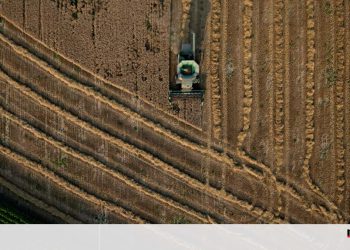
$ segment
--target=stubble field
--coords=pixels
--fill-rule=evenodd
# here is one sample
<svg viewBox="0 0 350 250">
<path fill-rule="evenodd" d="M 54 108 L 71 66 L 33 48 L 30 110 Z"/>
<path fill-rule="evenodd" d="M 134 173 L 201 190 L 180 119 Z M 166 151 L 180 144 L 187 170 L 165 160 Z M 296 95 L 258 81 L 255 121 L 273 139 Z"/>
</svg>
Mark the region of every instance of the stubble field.
<svg viewBox="0 0 350 250">
<path fill-rule="evenodd" d="M 350 219 L 349 167 L 350 151 L 350 37 L 350 2 L 346 0 L 210 0 L 118 1 L 96 0 L 24 0 L 1 2 L 0 45 L 0 136 L 0 186 L 40 211 L 53 221 L 72 223 L 347 223 Z M 178 98 L 169 103 L 168 92 L 176 62 L 176 54 L 181 42 L 192 30 L 198 35 L 199 58 L 205 95 L 202 100 L 194 98 Z"/>
</svg>

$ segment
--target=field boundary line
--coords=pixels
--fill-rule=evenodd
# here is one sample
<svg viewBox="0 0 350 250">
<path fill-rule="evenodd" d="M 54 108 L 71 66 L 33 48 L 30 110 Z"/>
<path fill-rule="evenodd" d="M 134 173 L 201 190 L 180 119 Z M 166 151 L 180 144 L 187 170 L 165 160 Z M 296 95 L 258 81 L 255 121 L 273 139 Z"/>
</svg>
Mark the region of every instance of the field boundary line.
<svg viewBox="0 0 350 250">
<path fill-rule="evenodd" d="M 104 207 L 110 211 L 115 212 L 120 216 L 125 218 L 126 220 L 131 221 L 138 223 L 144 222 L 143 220 L 116 206 L 111 205 L 98 199 L 95 197 L 84 192 L 75 186 L 70 184 L 63 180 L 59 177 L 40 165 L 35 163 L 16 153 L 1 144 L 0 145 L 0 153 L 5 156 L 20 164 L 25 168 L 27 168 L 46 178 L 47 180 L 52 182 L 63 189 L 75 195 L 100 207 Z"/>
</svg>

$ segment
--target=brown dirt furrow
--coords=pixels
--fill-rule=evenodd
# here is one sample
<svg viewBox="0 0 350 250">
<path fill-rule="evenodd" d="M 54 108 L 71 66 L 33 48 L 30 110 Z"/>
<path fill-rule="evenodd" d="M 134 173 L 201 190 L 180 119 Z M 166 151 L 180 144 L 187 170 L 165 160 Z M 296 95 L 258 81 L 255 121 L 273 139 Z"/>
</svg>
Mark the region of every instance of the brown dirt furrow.
<svg viewBox="0 0 350 250">
<path fill-rule="evenodd" d="M 345 9 L 344 0 L 336 0 L 335 3 L 336 31 L 335 53 L 336 59 L 336 71 L 337 79 L 335 85 L 335 130 L 336 164 L 336 173 L 337 177 L 336 184 L 336 202 L 339 206 L 343 202 L 344 198 L 345 184 L 345 154 L 344 127 L 345 109 L 344 104 L 345 70 Z"/>
<path fill-rule="evenodd" d="M 38 12 L 39 12 L 38 29 L 39 35 L 40 40 L 43 40 L 43 5 L 42 1 L 44 0 L 39 0 Z"/>
<path fill-rule="evenodd" d="M 274 126 L 273 111 L 273 87 L 273 76 L 274 30 L 273 26 L 274 22 L 273 17 L 274 4 L 272 0 L 265 1 L 253 0 L 252 29 L 252 94 L 252 105 L 250 115 L 250 130 L 243 145 L 244 151 L 249 152 L 249 155 L 260 162 L 272 167 L 274 155 L 273 150 L 273 130 Z"/>
<path fill-rule="evenodd" d="M 243 114 L 242 112 L 243 120 L 243 126 L 241 132 L 239 133 L 237 141 L 238 141 L 237 146 L 239 150 L 242 147 L 245 139 L 250 128 L 250 115 L 252 104 L 253 85 L 252 82 L 252 28 L 253 0 L 244 0 L 243 9 L 243 89 L 244 87 L 243 94 Z"/>
<path fill-rule="evenodd" d="M 228 115 L 227 134 L 227 140 L 231 149 L 235 149 L 237 146 L 237 139 L 242 126 L 242 115 L 243 87 L 241 83 L 243 82 L 243 73 L 241 59 L 243 58 L 242 51 L 242 39 L 243 34 L 242 27 L 243 18 L 241 18 L 242 8 L 243 1 L 234 1 L 230 0 L 228 3 L 228 14 L 227 21 L 230 25 L 227 26 L 227 39 L 228 39 L 226 47 L 227 53 L 227 65 L 225 65 L 227 80 L 227 111 Z"/>
<path fill-rule="evenodd" d="M 336 181 L 334 136 L 335 130 L 333 119 L 334 115 L 334 109 L 333 80 L 330 76 L 334 70 L 335 65 L 334 50 L 335 37 L 333 35 L 335 32 L 334 15 L 332 3 L 327 0 L 315 2 L 315 60 L 315 77 L 314 75 L 315 89 L 314 98 L 315 106 L 314 123 L 315 127 L 314 134 L 315 136 L 313 154 L 310 160 L 310 177 L 319 188 L 323 192 L 334 202 Z M 326 34 L 332 35 L 326 38 Z M 297 178 L 296 174 L 293 178 Z M 322 42 L 322 39 L 327 40 Z"/>
<path fill-rule="evenodd" d="M 22 0 L 22 5 L 23 13 L 22 11 L 23 18 L 23 22 L 22 24 L 24 30 L 26 27 L 27 20 L 26 16 L 27 12 L 26 14 L 27 11 L 26 0 Z"/>
<path fill-rule="evenodd" d="M 41 200 L 31 195 L 23 190 L 19 188 L 2 177 L 0 175 L 0 186 L 7 189 L 13 194 L 22 199 L 29 204 L 41 210 L 46 212 L 51 216 L 60 220 L 65 223 L 74 224 L 83 223 L 67 214 L 62 212 L 55 207 L 47 204 Z"/>
<path fill-rule="evenodd" d="M 108 211 L 110 218 L 114 218 L 115 222 L 144 223 L 145 221 L 120 208 L 97 199 L 63 180 L 50 171 L 14 152 L 0 144 L 0 156 L 4 164 L 0 170 L 1 172 L 1 176 L 6 179 L 11 177 L 11 180 L 29 191 L 33 194 L 36 193 L 51 200 L 52 205 L 59 208 L 60 210 L 77 218 L 92 222 L 91 219 L 94 218 L 93 213 L 97 214 L 95 210 L 105 209 Z M 69 196 L 75 198 L 70 198 L 76 203 L 76 207 L 83 207 L 85 204 L 84 211 L 74 211 L 74 209 L 66 207 L 66 203 L 69 199 Z M 33 188 L 33 183 L 37 183 L 37 187 Z M 89 215 L 82 213 L 84 212 L 89 212 Z M 90 217 L 89 221 L 85 216 Z"/>
<path fill-rule="evenodd" d="M 273 62 L 274 68 L 273 70 L 274 74 L 274 89 L 273 87 L 274 95 L 274 109 L 273 107 L 274 130 L 273 134 L 274 138 L 274 157 L 273 170 L 278 174 L 283 164 L 284 146 L 284 86 L 285 74 L 284 63 L 285 47 L 286 47 L 284 39 L 285 33 L 284 27 L 285 19 L 284 21 L 285 11 L 285 4 L 283 0 L 274 1 L 274 58 Z"/>
<path fill-rule="evenodd" d="M 221 26 L 222 19 L 221 15 L 222 7 L 222 0 L 211 0 L 210 23 L 211 27 L 210 42 L 210 68 L 208 80 L 207 84 L 210 85 L 211 101 L 211 110 L 212 136 L 216 139 L 222 140 L 222 109 L 221 96 L 222 90 L 220 84 L 220 55 L 222 36 L 222 24 Z"/>
<path fill-rule="evenodd" d="M 218 213 L 222 213 L 225 220 L 230 220 L 230 210 L 237 206 L 238 209 L 243 209 L 250 208 L 260 213 L 255 213 L 255 216 L 261 216 L 259 209 L 244 201 L 240 201 L 237 197 L 207 186 L 195 180 L 153 157 L 140 150 L 122 142 L 97 129 L 44 100 L 39 96 L 33 93 L 30 89 L 20 86 L 3 75 L 4 81 L 0 81 L 0 86 L 4 88 L 5 98 L 2 94 L 2 104 L 29 122 L 37 116 L 35 124 L 42 130 L 46 130 L 50 135 L 54 136 L 57 131 L 46 128 L 54 128 L 56 120 L 65 119 L 65 127 L 70 127 L 70 129 L 64 129 L 64 133 L 58 137 L 66 138 L 66 143 L 78 148 L 85 153 L 93 156 L 101 160 L 108 158 L 106 163 L 110 163 L 112 167 L 120 165 L 120 162 L 127 164 L 128 169 L 135 168 L 134 172 L 126 171 L 127 174 L 132 173 L 132 178 L 137 178 L 140 174 L 148 186 L 149 185 L 173 197 L 180 198 L 184 201 L 179 190 L 188 190 L 186 197 L 196 202 L 190 202 L 189 205 L 193 206 L 200 205 L 197 208 L 208 213 Z M 239 170 L 228 174 L 229 183 L 237 190 L 241 190 L 242 180 L 244 179 L 253 186 L 261 181 L 258 175 L 256 180 L 247 178 L 242 174 L 246 172 Z M 98 157 L 98 148 L 94 147 L 95 144 L 103 146 L 113 153 Z M 75 138 L 76 131 L 84 131 L 86 139 Z M 123 148 L 121 159 L 115 156 L 119 148 Z M 162 180 L 158 185 L 154 186 L 156 181 L 149 177 L 153 175 L 156 178 Z M 22 100 L 19 102 L 13 101 L 9 103 L 7 96 L 11 96 L 13 100 Z M 208 200 L 213 200 L 213 204 L 211 203 L 199 205 Z M 249 189 L 250 184 L 247 186 L 242 186 L 242 189 Z M 43 118 L 38 114 L 46 114 Z M 132 157 L 128 157 L 133 154 L 138 158 Z M 40 121 L 45 121 L 42 125 L 40 125 Z M 91 147 L 91 150 L 87 150 L 86 147 Z M 259 187 L 258 190 L 263 190 L 263 187 Z M 259 193 L 260 198 L 264 193 Z M 17 90 L 21 95 L 16 94 Z M 10 87 L 10 91 L 5 89 Z M 32 107 L 33 111 L 27 107 Z M 45 125 L 50 123 L 50 127 Z M 104 139 L 100 143 L 100 138 Z"/>
<path fill-rule="evenodd" d="M 4 110 L 1 109 L 2 122 L 7 123 L 9 127 L 10 140 L 5 145 L 9 147 L 14 148 L 33 160 L 40 162 L 54 172 L 97 197 L 100 197 L 111 202 L 115 201 L 127 209 L 134 211 L 152 221 L 164 223 L 171 223 L 173 218 L 184 216 L 186 220 L 197 223 L 208 222 L 206 218 L 174 202 L 138 185 L 124 176 L 107 168 L 89 157 L 65 146 L 31 127 Z M 64 158 L 66 163 L 63 167 L 57 164 Z M 161 218 L 163 215 L 165 219 Z"/>
<path fill-rule="evenodd" d="M 305 155 L 305 119 L 304 115 L 305 105 L 305 87 L 304 89 L 305 81 L 306 47 L 306 1 L 285 1 L 285 63 L 284 67 L 285 71 L 285 93 L 284 91 L 285 105 L 285 122 L 284 126 L 285 134 L 285 153 L 284 158 L 285 162 L 283 168 L 281 168 L 281 173 L 286 179 L 293 178 L 297 181 L 301 179 L 304 155 Z M 290 72 L 289 77 L 288 76 L 288 71 Z"/>
</svg>

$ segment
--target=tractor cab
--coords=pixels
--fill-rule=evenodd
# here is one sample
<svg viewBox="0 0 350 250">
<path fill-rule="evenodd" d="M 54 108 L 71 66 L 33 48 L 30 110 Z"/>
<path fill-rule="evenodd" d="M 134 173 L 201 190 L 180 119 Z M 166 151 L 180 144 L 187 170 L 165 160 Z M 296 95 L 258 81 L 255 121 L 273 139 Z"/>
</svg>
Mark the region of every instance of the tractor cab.
<svg viewBox="0 0 350 250">
<path fill-rule="evenodd" d="M 178 61 L 175 79 L 176 87 L 172 89 L 170 87 L 170 97 L 175 96 L 173 95 L 179 96 L 188 97 L 192 96 L 197 97 L 197 96 L 202 98 L 204 91 L 200 89 L 200 68 L 198 64 L 195 60 L 195 35 L 193 32 L 193 39 L 192 44 L 186 43 L 182 44 L 180 53 L 178 55 Z"/>
</svg>

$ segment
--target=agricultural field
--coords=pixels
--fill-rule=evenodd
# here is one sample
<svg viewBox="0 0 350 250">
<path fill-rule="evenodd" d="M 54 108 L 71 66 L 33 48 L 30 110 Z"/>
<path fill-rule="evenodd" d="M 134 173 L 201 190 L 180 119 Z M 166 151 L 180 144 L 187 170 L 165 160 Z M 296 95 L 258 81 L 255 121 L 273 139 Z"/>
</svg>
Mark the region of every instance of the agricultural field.
<svg viewBox="0 0 350 250">
<path fill-rule="evenodd" d="M 138 0 L 121 1 L 100 0 L 25 0 L 0 2 L 0 195 L 5 191 L 44 217 L 46 222 L 69 223 L 350 223 L 350 2 L 346 0 Z M 193 32 L 196 36 L 195 60 L 200 66 L 200 89 L 204 90 L 204 96 L 170 96 L 169 91 L 174 85 L 181 44 L 190 42 Z M 0 206 L 0 217 L 21 224 L 14 216 Z"/>
</svg>

